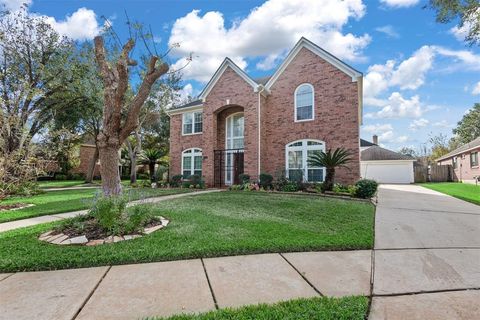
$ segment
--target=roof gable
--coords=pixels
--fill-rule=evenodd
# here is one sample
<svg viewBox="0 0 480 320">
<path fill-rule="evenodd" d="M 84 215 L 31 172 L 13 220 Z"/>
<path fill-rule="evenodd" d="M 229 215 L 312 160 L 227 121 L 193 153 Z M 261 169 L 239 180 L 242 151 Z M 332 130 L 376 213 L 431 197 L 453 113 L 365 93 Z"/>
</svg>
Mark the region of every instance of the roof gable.
<svg viewBox="0 0 480 320">
<path fill-rule="evenodd" d="M 229 67 L 235 72 L 251 86 L 256 91 L 259 85 L 251 78 L 239 67 L 229 58 L 227 57 L 222 63 L 213 76 L 207 84 L 199 96 L 199 100 L 200 98 L 203 102 L 218 81 L 227 68 Z"/>
<path fill-rule="evenodd" d="M 274 74 L 268 81 L 265 86 L 266 90 L 270 90 L 272 86 L 287 67 L 293 60 L 295 58 L 302 48 L 306 48 L 315 54 L 341 71 L 345 73 L 351 77 L 353 82 L 357 81 L 358 79 L 362 77 L 362 73 L 358 71 L 344 62 L 334 56 L 307 39 L 302 37 L 297 43 L 287 56 L 283 62 Z"/>
<path fill-rule="evenodd" d="M 440 161 L 457 155 L 462 153 L 467 152 L 472 149 L 475 149 L 480 147 L 480 137 L 477 137 L 477 138 L 468 143 L 467 143 L 452 151 L 437 159 L 436 160 L 436 161 Z"/>
</svg>

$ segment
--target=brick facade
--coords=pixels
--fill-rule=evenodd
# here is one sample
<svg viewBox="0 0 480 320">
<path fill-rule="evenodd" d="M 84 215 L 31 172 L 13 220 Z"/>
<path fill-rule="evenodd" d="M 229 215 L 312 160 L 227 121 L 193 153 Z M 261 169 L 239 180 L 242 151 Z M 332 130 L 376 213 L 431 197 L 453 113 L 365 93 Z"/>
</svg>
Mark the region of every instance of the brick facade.
<svg viewBox="0 0 480 320">
<path fill-rule="evenodd" d="M 94 156 L 95 151 L 95 147 L 94 145 L 82 144 L 80 147 L 79 154 L 80 162 L 79 166 L 73 169 L 72 168 L 72 173 L 77 173 L 85 175 L 87 175 L 89 167 L 91 161 Z M 100 175 L 100 166 L 98 162 L 97 163 L 94 172 L 94 177 L 99 177 Z"/>
<path fill-rule="evenodd" d="M 438 164 L 443 165 L 453 165 L 452 159 L 455 158 L 457 159 L 457 166 L 454 170 L 454 181 L 459 181 L 471 183 L 475 183 L 474 177 L 480 176 L 480 166 L 471 166 L 470 159 L 470 154 L 476 152 L 480 155 L 480 146 L 478 148 L 461 153 L 458 154 L 449 158 L 438 161 Z"/>
<path fill-rule="evenodd" d="M 214 165 L 213 151 L 217 149 L 225 149 L 225 118 L 236 112 L 244 112 L 244 141 L 245 145 L 244 162 L 244 171 L 256 180 L 259 172 L 265 172 L 273 175 L 277 172 L 285 170 L 285 147 L 288 143 L 302 139 L 314 139 L 324 141 L 327 148 L 344 147 L 351 150 L 354 158 L 348 169 L 342 168 L 337 170 L 336 181 L 343 183 L 352 183 L 360 177 L 359 152 L 359 104 L 358 83 L 352 81 L 352 77 L 343 72 L 308 49 L 302 48 L 276 80 L 267 95 L 260 94 L 232 68 L 228 66 L 205 98 L 203 104 L 203 134 L 182 136 L 182 113 L 171 114 L 170 159 L 170 175 L 181 174 L 181 154 L 183 150 L 194 147 L 201 148 L 203 153 L 203 177 L 208 185 L 213 185 Z M 294 122 L 294 91 L 301 83 L 310 83 L 314 88 L 314 121 Z M 258 128 L 260 114 L 260 138 Z"/>
</svg>

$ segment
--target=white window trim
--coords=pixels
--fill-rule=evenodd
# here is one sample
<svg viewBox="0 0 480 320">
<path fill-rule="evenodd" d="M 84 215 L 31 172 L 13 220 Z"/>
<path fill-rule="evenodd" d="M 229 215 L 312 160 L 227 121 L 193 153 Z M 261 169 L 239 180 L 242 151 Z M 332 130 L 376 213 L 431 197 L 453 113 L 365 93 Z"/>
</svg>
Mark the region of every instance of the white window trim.
<svg viewBox="0 0 480 320">
<path fill-rule="evenodd" d="M 181 128 L 182 136 L 196 135 L 204 133 L 203 132 L 203 111 L 194 111 L 190 112 L 186 112 L 182 114 L 182 124 Z M 187 114 L 191 114 L 192 116 L 192 133 L 186 133 L 184 132 L 184 128 L 185 118 Z M 194 132 L 195 124 L 195 114 L 197 113 L 201 113 L 202 115 L 202 131 L 198 132 Z"/>
<path fill-rule="evenodd" d="M 294 93 L 294 122 L 304 122 L 311 121 L 315 120 L 315 91 L 313 85 L 309 83 L 303 83 L 299 85 L 298 85 Z M 310 119 L 297 120 L 297 92 L 300 87 L 304 85 L 309 85 L 312 91 L 312 118 Z"/>
<path fill-rule="evenodd" d="M 308 141 L 311 141 L 321 143 L 322 145 L 320 150 L 325 152 L 326 148 L 325 142 L 320 140 L 314 139 L 303 139 L 290 142 L 285 145 L 285 176 L 289 179 L 289 164 L 288 151 L 302 151 L 302 166 L 301 170 L 303 170 L 303 181 L 308 183 L 308 168 L 309 170 L 308 161 L 308 151 L 311 150 L 319 151 L 318 148 L 320 146 L 316 145 L 308 146 Z M 325 167 L 320 168 L 311 168 L 314 169 L 323 169 L 323 181 L 325 181 L 326 170 Z M 287 147 L 297 142 L 302 142 L 302 146 Z"/>
<path fill-rule="evenodd" d="M 183 176 L 184 170 L 184 157 L 186 152 L 191 150 L 192 151 L 190 155 L 191 159 L 191 162 L 190 175 L 193 175 L 195 170 L 195 165 L 194 161 L 195 156 L 201 156 L 203 162 L 203 153 L 202 155 L 203 150 L 201 148 L 197 148 L 193 147 L 195 148 L 191 148 L 183 150 L 181 156 L 181 173 Z M 202 162 L 202 167 L 201 172 L 202 170 L 202 177 L 203 175 L 203 164 Z M 195 150 L 200 150 L 200 152 L 195 152 Z"/>
<path fill-rule="evenodd" d="M 225 149 L 230 150 L 230 149 L 234 150 L 238 149 L 228 148 L 228 143 L 229 139 L 231 140 L 232 142 L 232 147 L 233 147 L 233 140 L 236 139 L 242 138 L 245 144 L 245 125 L 244 128 L 243 135 L 241 136 L 233 136 L 233 125 L 230 126 L 230 138 L 228 137 L 229 121 L 233 123 L 231 119 L 235 116 L 241 114 L 244 118 L 244 122 L 245 120 L 245 116 L 244 112 L 240 111 L 241 112 L 236 112 L 226 117 L 225 122 Z M 228 167 L 231 165 L 227 166 L 226 164 L 225 169 L 225 185 L 232 185 L 234 180 L 233 181 L 233 176 L 229 177 L 232 179 L 228 180 Z M 231 151 L 227 151 L 227 155 L 224 161 L 228 161 L 228 154 L 230 153 L 234 153 Z M 244 148 L 240 148 L 239 150 L 244 150 Z"/>
</svg>

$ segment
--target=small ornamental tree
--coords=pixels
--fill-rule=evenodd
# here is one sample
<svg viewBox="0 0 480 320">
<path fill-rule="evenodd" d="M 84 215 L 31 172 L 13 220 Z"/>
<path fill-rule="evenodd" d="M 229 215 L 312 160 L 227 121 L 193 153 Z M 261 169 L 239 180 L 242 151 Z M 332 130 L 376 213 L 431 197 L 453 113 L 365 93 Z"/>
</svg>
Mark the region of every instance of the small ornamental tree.
<svg viewBox="0 0 480 320">
<path fill-rule="evenodd" d="M 326 167 L 326 175 L 325 180 L 323 184 L 323 191 L 332 191 L 334 183 L 335 171 L 336 167 L 348 167 L 345 165 L 352 161 L 351 155 L 349 151 L 343 148 L 338 148 L 333 151 L 329 149 L 325 152 L 321 151 L 313 153 L 308 159 L 308 164 L 313 167 Z"/>
<path fill-rule="evenodd" d="M 132 37 L 124 44 L 118 57 L 113 61 L 108 61 L 103 36 L 98 36 L 94 38 L 96 62 L 103 82 L 104 90 L 103 122 L 101 131 L 97 137 L 101 167 L 102 189 L 105 196 L 117 195 L 121 193 L 121 188 L 119 168 L 119 150 L 125 141 L 138 126 L 140 112 L 154 84 L 160 77 L 168 72 L 169 68 L 167 64 L 161 61 L 159 56 L 151 54 L 147 60 L 147 66 L 139 87 L 133 98 L 126 104 L 127 91 L 129 87 L 129 68 L 136 65 L 135 61 L 129 57 L 136 44 Z"/>
</svg>

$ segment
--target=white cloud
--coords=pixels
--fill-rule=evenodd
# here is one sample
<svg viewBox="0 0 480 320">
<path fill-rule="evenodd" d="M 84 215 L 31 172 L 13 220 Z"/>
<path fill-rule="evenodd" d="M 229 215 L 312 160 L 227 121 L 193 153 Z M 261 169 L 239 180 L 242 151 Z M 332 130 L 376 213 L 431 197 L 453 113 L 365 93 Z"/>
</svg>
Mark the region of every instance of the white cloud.
<svg viewBox="0 0 480 320">
<path fill-rule="evenodd" d="M 179 43 L 180 47 L 173 51 L 177 57 L 186 56 L 194 51 L 194 60 L 184 71 L 184 78 L 206 82 L 226 56 L 243 63 L 240 67 L 245 68 L 247 64 L 245 58 L 250 57 L 261 57 L 265 58 L 256 66 L 263 70 L 273 68 L 285 51 L 291 48 L 301 36 L 306 37 L 342 59 L 353 61 L 365 59 L 361 52 L 371 40 L 368 34 L 358 36 L 351 33 L 343 33 L 342 29 L 350 19 L 360 19 L 365 13 L 365 7 L 361 0 L 326 0 L 322 1 L 312 0 L 299 1 L 281 0 L 269 0 L 252 10 L 246 18 L 234 22 L 231 27 L 226 27 L 224 18 L 221 12 L 211 11 L 201 15 L 199 10 L 195 10 L 176 20 L 172 28 L 169 44 Z M 175 65 L 182 63 L 177 61 Z"/>
<path fill-rule="evenodd" d="M 0 0 L 0 9 L 3 4 L 7 10 L 15 11 L 19 9 L 23 4 L 30 5 L 32 2 L 32 0 Z"/>
<path fill-rule="evenodd" d="M 479 82 L 475 84 L 472 90 L 472 94 L 475 95 L 480 95 L 480 80 Z"/>
<path fill-rule="evenodd" d="M 101 32 L 102 28 L 98 23 L 95 12 L 92 10 L 83 7 L 80 8 L 72 14 L 68 16 L 63 20 L 58 21 L 53 17 L 45 17 L 47 21 L 59 34 L 64 35 L 74 40 L 86 40 L 91 39 L 97 35 Z"/>
<path fill-rule="evenodd" d="M 365 104 L 375 106 L 384 106 L 387 102 L 377 97 L 392 87 L 397 87 L 402 90 L 408 89 L 413 90 L 424 84 L 426 74 L 432 67 L 434 55 L 434 50 L 428 46 L 423 46 L 412 54 L 413 55 L 399 64 L 394 60 L 389 60 L 384 64 L 379 64 L 373 65 L 368 68 L 367 73 L 364 78 L 364 98 Z"/>
<path fill-rule="evenodd" d="M 452 50 L 438 46 L 423 46 L 413 53 L 408 59 L 404 60 L 398 64 L 396 60 L 389 60 L 384 64 L 376 64 L 369 67 L 364 78 L 364 101 L 366 105 L 372 106 L 383 107 L 388 102 L 378 97 L 382 94 L 393 88 L 404 90 L 415 90 L 425 84 L 426 75 L 433 67 L 436 55 L 449 58 L 448 65 L 448 70 L 460 69 L 473 71 L 480 70 L 480 56 L 468 50 Z"/>
<path fill-rule="evenodd" d="M 435 46 L 434 48 L 436 52 L 440 55 L 447 57 L 453 58 L 455 62 L 459 63 L 461 67 L 467 68 L 471 70 L 480 70 L 480 55 L 475 54 L 471 51 L 465 50 L 453 50 L 449 49 L 439 46 Z"/>
<path fill-rule="evenodd" d="M 373 124 L 369 125 L 365 125 L 362 129 L 364 132 L 368 133 L 377 134 L 382 133 L 393 130 L 393 128 L 391 124 Z"/>
<path fill-rule="evenodd" d="M 380 0 L 380 2 L 390 7 L 396 7 L 394 8 L 404 7 L 408 7 L 416 5 L 419 1 L 420 0 Z"/>
<path fill-rule="evenodd" d="M 430 121 L 426 119 L 422 118 L 420 119 L 416 119 L 411 122 L 409 126 L 410 129 L 414 131 L 418 130 L 419 129 L 427 126 L 428 124 L 429 126 Z"/>
<path fill-rule="evenodd" d="M 434 52 L 431 47 L 427 46 L 423 46 L 412 55 L 409 59 L 405 60 L 399 65 L 397 69 L 392 75 L 391 81 L 391 85 L 398 85 L 402 89 L 416 89 L 424 84 L 425 76 L 426 72 L 431 69 L 434 56 Z"/>
<path fill-rule="evenodd" d="M 434 123 L 433 124 L 434 127 L 445 128 L 450 128 L 454 126 L 450 124 L 445 120 L 442 120 Z"/>
<path fill-rule="evenodd" d="M 386 26 L 378 27 L 375 30 L 384 34 L 391 38 L 399 38 L 400 36 L 398 32 L 396 31 L 392 25 L 384 25 Z"/>
<path fill-rule="evenodd" d="M 420 101 L 418 94 L 413 96 L 409 99 L 404 97 L 398 92 L 393 92 L 390 96 L 381 110 L 377 112 L 365 114 L 365 118 L 383 118 L 387 119 L 408 118 L 419 118 L 427 111 L 431 109 L 428 107 L 424 107 Z"/>
<path fill-rule="evenodd" d="M 393 130 L 391 130 L 378 135 L 378 140 L 381 146 L 385 146 L 385 143 L 404 143 L 410 140 L 410 139 L 407 135 L 403 135 L 399 136 L 395 134 Z"/>
</svg>

